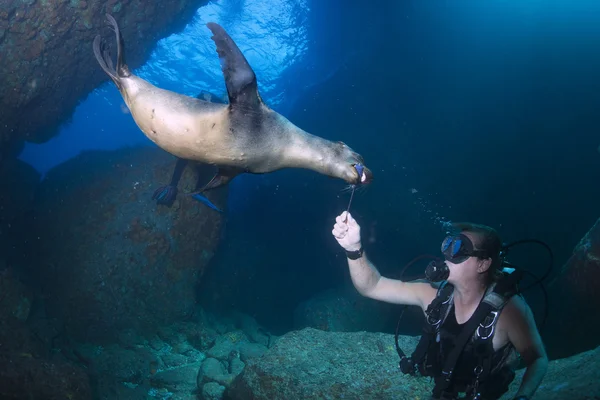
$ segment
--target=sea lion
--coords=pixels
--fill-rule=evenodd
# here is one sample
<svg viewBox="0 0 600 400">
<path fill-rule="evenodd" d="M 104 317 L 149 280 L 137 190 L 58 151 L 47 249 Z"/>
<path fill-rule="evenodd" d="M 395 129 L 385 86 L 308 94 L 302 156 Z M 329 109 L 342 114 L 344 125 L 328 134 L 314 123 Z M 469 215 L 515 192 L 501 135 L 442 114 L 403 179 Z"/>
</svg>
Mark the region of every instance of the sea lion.
<svg viewBox="0 0 600 400">
<path fill-rule="evenodd" d="M 117 21 L 108 13 L 107 18 L 115 31 L 117 44 L 117 55 L 115 67 L 108 51 L 104 49 L 100 35 L 96 36 L 93 43 L 94 54 L 101 67 L 113 81 L 120 92 L 136 123 L 146 136 L 161 148 L 179 158 L 216 165 L 219 170 L 212 179 L 201 191 L 212 189 L 224 185 L 241 173 L 263 174 L 286 168 L 306 168 L 331 177 L 340 178 L 352 185 L 368 183 L 372 178 L 372 173 L 366 166 L 359 175 L 354 165 L 364 166 L 363 158 L 343 142 L 335 142 L 307 133 L 265 105 L 259 94 L 255 74 L 240 50 L 224 29 L 214 22 L 207 23 L 219 56 L 228 94 L 229 104 L 219 104 L 161 89 L 131 73 L 124 60 L 123 43 Z"/>
<path fill-rule="evenodd" d="M 155 190 L 151 198 L 156 201 L 158 205 L 172 206 L 178 194 L 178 185 L 184 170 L 190 163 L 190 161 L 182 158 L 177 158 L 176 164 L 169 184 L 162 186 Z M 195 98 L 215 103 L 226 104 L 226 101 L 220 97 L 212 93 L 205 90 L 202 90 Z M 200 168 L 205 165 L 203 163 L 191 162 L 193 166 L 198 170 L 198 180 L 195 189 L 197 191 L 201 190 L 204 181 L 202 179 L 204 174 L 200 173 Z M 210 207 L 219 211 L 222 211 L 205 197 L 195 193 L 194 198 L 206 204 Z"/>
</svg>

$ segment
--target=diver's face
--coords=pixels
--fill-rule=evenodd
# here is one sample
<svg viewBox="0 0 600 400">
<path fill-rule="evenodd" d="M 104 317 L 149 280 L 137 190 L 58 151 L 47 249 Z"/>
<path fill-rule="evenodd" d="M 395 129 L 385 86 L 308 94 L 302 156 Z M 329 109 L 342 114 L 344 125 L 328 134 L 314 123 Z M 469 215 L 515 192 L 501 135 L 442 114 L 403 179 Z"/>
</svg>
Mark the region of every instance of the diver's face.
<svg viewBox="0 0 600 400">
<path fill-rule="evenodd" d="M 448 282 L 455 284 L 459 282 L 465 282 L 477 278 L 478 275 L 479 259 L 475 257 L 469 257 L 464 261 L 460 263 L 453 263 L 446 260 L 445 263 L 448 266 L 449 272 Z"/>
<path fill-rule="evenodd" d="M 473 279 L 477 279 L 478 277 L 482 261 L 477 257 L 471 256 L 466 259 L 458 263 L 454 263 L 448 260 L 444 261 L 450 270 L 448 281 L 452 283 L 469 281 Z M 477 242 L 473 234 L 469 232 L 462 233 L 469 238 L 473 244 Z"/>
<path fill-rule="evenodd" d="M 342 142 L 338 142 L 338 151 L 340 155 L 340 159 L 343 160 L 343 164 L 340 166 L 342 170 L 342 174 L 341 178 L 350 184 L 368 184 L 372 181 L 373 177 L 372 171 L 364 165 L 364 161 L 361 155 L 352 150 L 349 146 Z"/>
</svg>

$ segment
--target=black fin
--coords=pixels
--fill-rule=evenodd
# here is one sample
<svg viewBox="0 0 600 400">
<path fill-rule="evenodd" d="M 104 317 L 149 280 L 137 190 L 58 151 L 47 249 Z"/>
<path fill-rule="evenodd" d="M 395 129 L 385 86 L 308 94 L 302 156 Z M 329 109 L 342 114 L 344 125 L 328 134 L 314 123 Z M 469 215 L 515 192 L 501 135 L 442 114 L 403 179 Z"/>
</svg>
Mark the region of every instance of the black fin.
<svg viewBox="0 0 600 400">
<path fill-rule="evenodd" d="M 257 107 L 262 101 L 258 93 L 256 77 L 254 72 L 248 63 L 246 59 L 235 43 L 223 28 L 219 25 L 213 22 L 208 22 L 207 26 L 213 34 L 212 39 L 215 43 L 217 47 L 217 52 L 220 58 L 222 70 L 227 88 L 230 105 L 243 104 L 248 107 Z"/>
</svg>

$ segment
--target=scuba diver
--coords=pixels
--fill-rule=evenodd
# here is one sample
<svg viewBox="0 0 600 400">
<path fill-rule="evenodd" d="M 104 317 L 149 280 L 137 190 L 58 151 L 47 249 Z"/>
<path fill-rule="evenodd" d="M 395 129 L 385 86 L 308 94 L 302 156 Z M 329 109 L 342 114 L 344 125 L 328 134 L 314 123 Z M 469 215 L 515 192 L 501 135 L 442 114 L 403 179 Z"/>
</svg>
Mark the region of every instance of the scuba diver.
<svg viewBox="0 0 600 400">
<path fill-rule="evenodd" d="M 184 170 L 190 161 L 182 158 L 177 158 L 176 164 L 170 183 L 159 188 L 153 193 L 152 199 L 156 200 L 157 204 L 162 205 L 171 206 L 177 197 L 178 191 L 177 186 Z M 195 97 L 201 100 L 215 103 L 226 104 L 226 101 L 214 94 L 203 90 Z M 222 210 L 217 207 L 207 198 L 199 193 L 195 193 L 192 197 L 217 211 L 222 212 Z M 199 174 L 199 180 L 196 185 L 196 190 L 202 187 L 201 182 L 202 174 Z M 199 164 L 193 163 L 197 166 Z"/>
<path fill-rule="evenodd" d="M 457 399 L 484 400 L 498 399 L 507 392 L 520 360 L 527 368 L 514 400 L 531 399 L 547 372 L 548 358 L 531 310 L 519 292 L 518 283 L 522 276 L 520 271 L 506 272 L 504 266 L 505 247 L 494 229 L 483 225 L 464 223 L 453 223 L 454 230 L 443 241 L 441 248 L 445 260 L 438 259 L 428 264 L 425 274 L 429 282 L 407 282 L 383 277 L 367 257 L 361 244 L 360 227 L 348 212 L 344 211 L 337 219 L 331 233 L 346 252 L 351 279 L 358 292 L 366 297 L 394 304 L 420 306 L 426 316 L 425 332 L 411 357 L 406 357 L 397 345 L 401 371 L 406 374 L 432 377 L 435 383 L 431 399 L 453 400 Z"/>
</svg>

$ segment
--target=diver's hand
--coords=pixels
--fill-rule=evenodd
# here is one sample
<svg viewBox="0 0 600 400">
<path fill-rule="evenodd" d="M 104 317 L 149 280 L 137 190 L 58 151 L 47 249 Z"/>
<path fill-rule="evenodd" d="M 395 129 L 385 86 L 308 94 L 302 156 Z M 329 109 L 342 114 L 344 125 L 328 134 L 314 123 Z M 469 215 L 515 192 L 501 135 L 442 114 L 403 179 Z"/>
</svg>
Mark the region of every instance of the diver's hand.
<svg viewBox="0 0 600 400">
<path fill-rule="evenodd" d="M 345 211 L 336 218 L 336 222 L 333 228 L 332 233 L 335 238 L 342 247 L 347 251 L 356 251 L 361 249 L 360 227 L 354 218 L 348 213 Z"/>
</svg>

